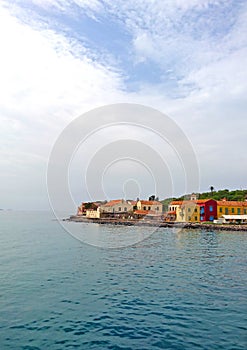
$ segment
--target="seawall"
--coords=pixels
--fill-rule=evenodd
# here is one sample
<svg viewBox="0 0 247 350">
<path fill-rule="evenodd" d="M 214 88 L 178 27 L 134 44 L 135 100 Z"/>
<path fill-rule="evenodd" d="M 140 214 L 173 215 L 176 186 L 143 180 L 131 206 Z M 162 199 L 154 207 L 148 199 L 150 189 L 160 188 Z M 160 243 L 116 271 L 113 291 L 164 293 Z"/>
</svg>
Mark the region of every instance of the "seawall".
<svg viewBox="0 0 247 350">
<path fill-rule="evenodd" d="M 168 227 L 172 228 L 191 229 L 201 229 L 210 231 L 214 230 L 221 231 L 247 231 L 247 225 L 245 224 L 239 225 L 241 224 L 228 224 L 194 223 L 184 223 L 170 222 L 166 222 L 155 220 L 139 220 L 133 219 L 129 220 L 127 219 L 111 218 L 89 219 L 84 217 L 76 216 L 71 216 L 69 219 L 63 219 L 67 221 L 78 222 L 92 223 L 103 224 L 117 225 L 134 226 L 150 226 L 168 228 Z"/>
</svg>

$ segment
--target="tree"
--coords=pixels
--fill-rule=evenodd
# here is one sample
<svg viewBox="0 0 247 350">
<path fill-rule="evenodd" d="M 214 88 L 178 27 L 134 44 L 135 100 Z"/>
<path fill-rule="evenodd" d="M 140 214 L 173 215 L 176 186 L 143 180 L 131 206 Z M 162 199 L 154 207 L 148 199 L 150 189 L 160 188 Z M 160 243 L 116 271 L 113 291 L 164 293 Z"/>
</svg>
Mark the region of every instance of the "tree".
<svg viewBox="0 0 247 350">
<path fill-rule="evenodd" d="M 211 194 L 213 194 L 214 188 L 215 187 L 211 186 L 210 187 Z"/>
</svg>

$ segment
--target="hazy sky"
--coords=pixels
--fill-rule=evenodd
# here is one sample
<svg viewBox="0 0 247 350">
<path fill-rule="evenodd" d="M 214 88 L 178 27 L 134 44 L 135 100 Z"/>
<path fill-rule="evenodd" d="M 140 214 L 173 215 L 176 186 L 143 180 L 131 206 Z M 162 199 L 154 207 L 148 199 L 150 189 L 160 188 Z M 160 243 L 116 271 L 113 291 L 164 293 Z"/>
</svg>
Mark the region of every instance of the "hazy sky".
<svg viewBox="0 0 247 350">
<path fill-rule="evenodd" d="M 52 0 L 2 1 L 0 3 L 0 131 L 1 139 L 0 178 L 0 208 L 27 209 L 49 209 L 46 186 L 46 169 L 51 150 L 62 130 L 78 116 L 94 108 L 109 104 L 124 102 L 141 104 L 155 108 L 169 116 L 184 131 L 194 148 L 200 169 L 200 191 L 207 190 L 212 185 L 216 188 L 247 188 L 247 117 L 247 0 L 241 0 L 102 0 Z M 114 165 L 103 174 L 109 180 L 105 185 L 109 195 L 117 198 L 123 196 L 113 181 L 123 170 Z M 127 164 L 124 169 L 129 168 L 131 184 L 125 191 L 128 196 L 140 190 L 133 177 L 148 176 L 137 167 L 132 169 L 133 164 Z M 80 189 L 75 196 L 76 202 L 85 199 L 77 177 L 73 177 L 72 192 L 76 192 L 77 184 Z M 152 193 L 153 189 L 148 178 L 145 191 L 140 192 L 145 196 Z M 127 130 L 134 140 L 139 137 L 134 130 Z M 104 135 L 99 135 L 98 141 L 102 139 L 102 144 L 107 145 Z M 173 193 L 179 195 L 182 188 L 178 186 Z M 156 193 L 163 198 L 169 193 Z M 122 176 L 121 182 L 125 183 L 126 179 Z M 149 144 L 148 137 L 144 143 Z"/>
</svg>

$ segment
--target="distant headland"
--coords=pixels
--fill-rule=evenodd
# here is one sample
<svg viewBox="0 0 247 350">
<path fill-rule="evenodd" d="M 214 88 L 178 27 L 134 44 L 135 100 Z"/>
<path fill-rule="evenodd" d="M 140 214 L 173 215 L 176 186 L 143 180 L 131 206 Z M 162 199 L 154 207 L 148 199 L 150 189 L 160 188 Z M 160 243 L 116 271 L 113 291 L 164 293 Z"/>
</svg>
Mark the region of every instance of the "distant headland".
<svg viewBox="0 0 247 350">
<path fill-rule="evenodd" d="M 78 206 L 77 213 L 71 216 L 68 220 L 78 222 L 90 222 L 102 224 L 126 225 L 130 226 L 135 225 L 140 225 L 166 227 L 200 228 L 209 229 L 247 231 L 247 190 L 238 190 L 230 191 L 226 189 L 217 191 L 211 185 L 210 192 L 188 194 L 178 198 L 168 198 L 160 201 L 154 194 L 147 199 L 117 199 L 106 201 L 83 202 Z"/>
</svg>

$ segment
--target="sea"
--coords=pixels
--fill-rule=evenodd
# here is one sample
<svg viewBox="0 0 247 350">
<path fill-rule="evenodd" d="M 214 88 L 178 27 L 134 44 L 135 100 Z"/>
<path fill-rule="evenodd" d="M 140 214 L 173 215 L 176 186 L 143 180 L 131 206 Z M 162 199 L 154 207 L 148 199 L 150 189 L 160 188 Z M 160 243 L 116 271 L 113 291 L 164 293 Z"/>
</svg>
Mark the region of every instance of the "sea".
<svg viewBox="0 0 247 350">
<path fill-rule="evenodd" d="M 65 225 L 76 225 L 78 231 L 82 233 L 82 239 L 76 238 L 68 232 L 57 218 L 50 212 L 0 211 L 0 349 L 39 350 L 81 349 L 144 350 L 166 349 L 183 350 L 203 349 L 208 350 L 247 350 L 247 232 L 220 232 L 197 230 L 173 230 L 169 228 L 157 228 L 150 233 L 151 227 L 131 227 L 78 223 L 69 223 Z M 96 229 L 98 237 L 102 236 L 107 240 L 112 240 L 125 233 L 130 236 L 143 231 L 143 238 L 130 245 L 115 247 L 99 244 L 89 244 L 84 238 L 93 235 Z"/>
</svg>

